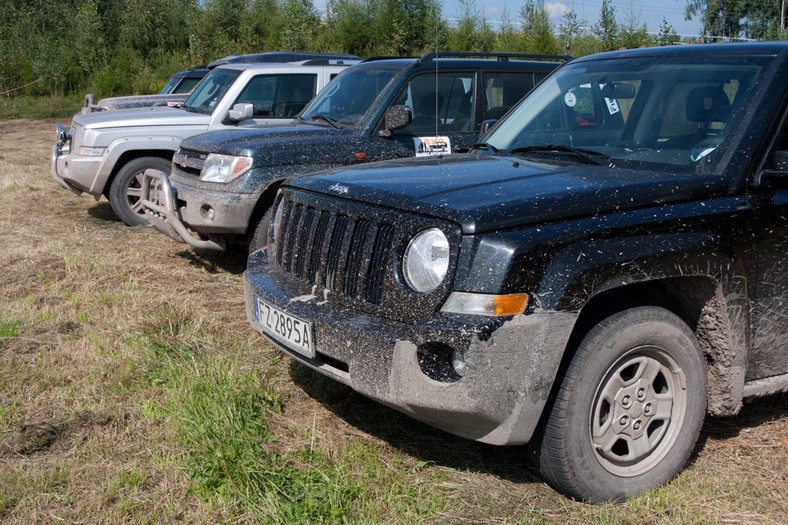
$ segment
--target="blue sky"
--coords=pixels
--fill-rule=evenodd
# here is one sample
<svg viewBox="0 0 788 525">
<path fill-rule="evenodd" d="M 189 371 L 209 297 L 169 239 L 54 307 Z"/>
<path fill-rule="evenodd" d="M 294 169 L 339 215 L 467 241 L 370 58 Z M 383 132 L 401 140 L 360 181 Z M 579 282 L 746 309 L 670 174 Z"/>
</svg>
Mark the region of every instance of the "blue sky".
<svg viewBox="0 0 788 525">
<path fill-rule="evenodd" d="M 701 27 L 698 21 L 684 21 L 685 0 L 612 0 L 618 21 L 626 20 L 631 10 L 639 18 L 640 24 L 645 23 L 650 32 L 657 32 L 664 17 L 680 35 L 698 36 Z M 563 13 L 567 10 L 574 10 L 578 17 L 588 21 L 589 25 L 596 23 L 603 0 L 545 0 L 545 5 L 550 11 L 557 26 Z M 509 21 L 518 22 L 520 18 L 519 12 L 524 3 L 523 0 L 474 0 L 474 4 L 479 14 L 485 17 L 494 28 L 500 23 L 503 13 L 508 11 Z M 462 14 L 462 8 L 458 0 L 442 0 L 443 16 L 448 19 L 456 18 Z M 325 14 L 326 0 L 313 0 L 315 7 Z"/>
<path fill-rule="evenodd" d="M 686 0 L 613 0 L 612 4 L 615 9 L 618 22 L 628 19 L 631 12 L 639 18 L 640 24 L 645 23 L 649 31 L 657 32 L 664 18 L 674 27 L 677 33 L 696 36 L 700 31 L 701 26 L 698 20 L 684 21 L 684 15 Z M 587 20 L 590 25 L 596 23 L 602 4 L 602 0 L 545 0 L 545 6 L 551 13 L 554 23 L 558 24 L 563 13 L 568 10 L 574 11 L 580 19 Z M 475 7 L 493 24 L 501 19 L 502 13 L 507 10 L 511 21 L 519 20 L 519 12 L 524 2 L 516 0 L 475 0 Z M 457 16 L 463 11 L 457 0 L 443 0 L 443 13 L 445 18 L 452 18 Z"/>
</svg>

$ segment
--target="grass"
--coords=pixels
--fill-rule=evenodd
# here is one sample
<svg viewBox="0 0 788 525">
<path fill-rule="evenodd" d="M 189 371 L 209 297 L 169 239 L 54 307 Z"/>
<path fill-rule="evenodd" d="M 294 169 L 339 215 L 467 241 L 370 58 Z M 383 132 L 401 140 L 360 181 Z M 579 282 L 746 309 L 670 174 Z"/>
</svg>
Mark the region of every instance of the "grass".
<svg viewBox="0 0 788 525">
<path fill-rule="evenodd" d="M 84 98 L 80 95 L 58 96 L 37 96 L 17 95 L 15 96 L 0 96 L 0 119 L 34 119 L 55 118 L 62 119 L 69 118 L 80 111 Z"/>
<path fill-rule="evenodd" d="M 0 521 L 5 523 L 58 522 L 210 523 L 229 522 L 292 523 L 603 523 L 788 523 L 788 396 L 780 395 L 746 404 L 739 417 L 706 420 L 702 440 L 690 465 L 668 486 L 620 504 L 593 506 L 571 501 L 552 490 L 539 478 L 522 447 L 498 448 L 450 436 L 395 412 L 284 358 L 252 331 L 245 317 L 241 281 L 245 254 L 200 255 L 147 228 L 127 228 L 114 218 L 106 202 L 75 196 L 50 181 L 48 161 L 55 121 L 0 121 L 0 191 L 0 225 L 5 235 L 0 255 L 0 497 Z"/>
</svg>

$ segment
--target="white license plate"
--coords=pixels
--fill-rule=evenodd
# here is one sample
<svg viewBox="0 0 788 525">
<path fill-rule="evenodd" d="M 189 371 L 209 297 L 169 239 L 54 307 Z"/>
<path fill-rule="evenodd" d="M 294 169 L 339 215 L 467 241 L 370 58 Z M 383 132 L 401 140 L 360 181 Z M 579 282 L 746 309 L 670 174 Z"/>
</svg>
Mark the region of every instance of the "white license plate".
<svg viewBox="0 0 788 525">
<path fill-rule="evenodd" d="M 283 343 L 289 348 L 310 358 L 315 358 L 315 353 L 312 323 L 298 318 L 255 296 L 256 302 L 256 312 L 257 320 L 262 326 L 265 333 Z"/>
</svg>

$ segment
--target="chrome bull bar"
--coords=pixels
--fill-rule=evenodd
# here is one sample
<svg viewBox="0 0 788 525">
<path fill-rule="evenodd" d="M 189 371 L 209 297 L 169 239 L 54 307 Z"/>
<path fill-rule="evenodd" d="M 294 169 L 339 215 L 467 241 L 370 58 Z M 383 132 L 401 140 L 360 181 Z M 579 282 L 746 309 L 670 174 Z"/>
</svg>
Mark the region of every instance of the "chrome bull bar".
<svg viewBox="0 0 788 525">
<path fill-rule="evenodd" d="M 148 221 L 151 226 L 178 242 L 185 243 L 195 248 L 216 251 L 225 251 L 226 247 L 223 242 L 210 239 L 205 240 L 197 237 L 191 232 L 187 228 L 180 219 L 175 203 L 175 195 L 167 174 L 159 170 L 147 169 L 143 174 L 143 181 L 141 191 L 141 203 Z"/>
</svg>

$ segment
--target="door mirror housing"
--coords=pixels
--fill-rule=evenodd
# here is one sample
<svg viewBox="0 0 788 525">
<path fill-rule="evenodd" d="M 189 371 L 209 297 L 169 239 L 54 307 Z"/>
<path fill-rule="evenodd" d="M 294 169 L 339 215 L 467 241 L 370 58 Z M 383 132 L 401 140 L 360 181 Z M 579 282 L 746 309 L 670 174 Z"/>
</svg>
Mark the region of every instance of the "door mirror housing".
<svg viewBox="0 0 788 525">
<path fill-rule="evenodd" d="M 249 103 L 236 103 L 233 107 L 228 113 L 228 120 L 232 122 L 239 122 L 253 118 L 254 110 L 253 104 Z"/>
<path fill-rule="evenodd" d="M 381 128 L 379 135 L 383 137 L 389 137 L 392 135 L 392 131 L 404 128 L 411 124 L 412 120 L 412 116 L 411 109 L 405 105 L 395 105 L 388 108 L 384 113 L 382 130 Z"/>
<path fill-rule="evenodd" d="M 482 121 L 480 129 L 479 136 L 480 138 L 487 134 L 488 131 L 497 123 L 497 119 L 490 119 Z"/>
</svg>

